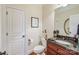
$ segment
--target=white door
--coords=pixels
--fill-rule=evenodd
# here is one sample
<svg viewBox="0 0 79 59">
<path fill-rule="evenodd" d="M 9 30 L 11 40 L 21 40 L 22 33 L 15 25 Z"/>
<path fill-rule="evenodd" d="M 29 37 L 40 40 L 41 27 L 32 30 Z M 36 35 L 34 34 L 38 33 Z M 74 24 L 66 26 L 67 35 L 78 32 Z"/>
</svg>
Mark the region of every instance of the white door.
<svg viewBox="0 0 79 59">
<path fill-rule="evenodd" d="M 16 9 L 12 8 L 8 8 L 7 6 L 6 11 L 6 18 L 7 16 L 6 21 L 7 19 L 6 25 L 7 29 L 6 32 L 7 46 L 7 53 L 10 55 L 23 55 L 25 51 L 25 19 L 24 12 L 21 10 Z"/>
</svg>

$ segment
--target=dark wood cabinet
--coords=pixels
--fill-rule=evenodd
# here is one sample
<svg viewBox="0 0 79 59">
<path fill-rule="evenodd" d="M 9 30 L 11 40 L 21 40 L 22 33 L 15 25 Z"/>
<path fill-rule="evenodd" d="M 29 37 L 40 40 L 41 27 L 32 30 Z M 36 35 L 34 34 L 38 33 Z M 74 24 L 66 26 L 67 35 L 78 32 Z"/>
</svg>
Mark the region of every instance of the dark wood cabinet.
<svg viewBox="0 0 79 59">
<path fill-rule="evenodd" d="M 48 42 L 47 45 L 47 55 L 79 55 L 79 52 L 74 51 L 66 48 L 60 45 L 54 43 Z"/>
</svg>

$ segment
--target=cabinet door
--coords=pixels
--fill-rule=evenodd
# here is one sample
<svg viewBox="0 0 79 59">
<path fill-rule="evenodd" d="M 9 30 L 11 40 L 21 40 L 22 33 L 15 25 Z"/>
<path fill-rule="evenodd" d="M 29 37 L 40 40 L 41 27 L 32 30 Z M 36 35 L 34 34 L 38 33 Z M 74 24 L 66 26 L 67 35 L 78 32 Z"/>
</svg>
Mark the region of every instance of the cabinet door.
<svg viewBox="0 0 79 59">
<path fill-rule="evenodd" d="M 49 48 L 52 50 L 57 51 L 57 46 L 54 44 L 49 43 L 48 45 L 48 49 Z"/>
<path fill-rule="evenodd" d="M 47 55 L 57 55 L 57 53 L 53 50 L 51 48 L 47 48 Z"/>
<path fill-rule="evenodd" d="M 62 55 L 70 55 L 69 51 L 65 49 L 58 49 L 58 53 Z"/>
</svg>

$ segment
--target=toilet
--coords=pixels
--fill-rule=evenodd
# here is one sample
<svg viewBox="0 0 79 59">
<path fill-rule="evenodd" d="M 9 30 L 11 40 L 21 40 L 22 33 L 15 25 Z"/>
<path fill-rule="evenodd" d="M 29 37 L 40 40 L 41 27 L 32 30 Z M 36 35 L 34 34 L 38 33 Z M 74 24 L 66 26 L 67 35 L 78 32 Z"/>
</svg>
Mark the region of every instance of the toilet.
<svg viewBox="0 0 79 59">
<path fill-rule="evenodd" d="M 38 55 L 45 55 L 45 52 L 44 54 L 46 47 L 46 41 L 43 37 L 41 40 L 41 43 L 43 44 L 35 46 L 33 50 L 35 54 L 36 53 Z"/>
</svg>

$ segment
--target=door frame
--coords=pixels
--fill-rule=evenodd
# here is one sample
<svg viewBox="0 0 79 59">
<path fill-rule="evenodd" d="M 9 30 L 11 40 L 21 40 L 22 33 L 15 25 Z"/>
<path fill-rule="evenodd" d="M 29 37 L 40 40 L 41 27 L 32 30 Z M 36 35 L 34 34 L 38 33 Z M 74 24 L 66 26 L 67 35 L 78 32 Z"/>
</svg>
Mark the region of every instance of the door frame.
<svg viewBox="0 0 79 59">
<path fill-rule="evenodd" d="M 24 12 L 24 17 L 25 17 L 25 20 L 24 20 L 25 22 L 24 23 L 25 25 L 24 26 L 25 27 L 25 39 L 24 39 L 24 55 L 26 55 L 27 54 L 27 50 L 26 49 L 27 49 L 27 40 L 26 39 L 27 39 L 27 35 L 26 35 L 26 32 L 27 30 L 26 30 L 26 16 L 25 16 L 25 13 L 24 10 L 22 10 L 18 8 L 15 8 L 11 6 L 10 7 L 6 5 L 2 5 L 2 8 L 1 9 L 2 9 L 2 32 L 1 33 L 2 35 L 1 35 L 1 38 L 3 41 L 2 41 L 3 43 L 2 43 L 2 47 L 1 47 L 3 51 L 7 51 L 7 37 L 6 37 L 6 32 L 8 31 L 6 30 L 7 28 L 6 28 L 6 22 L 5 22 L 7 18 L 6 11 L 7 11 L 7 8 L 12 8 L 13 9 L 19 10 Z M 5 42 L 4 42 L 5 41 Z M 5 43 L 5 44 L 4 44 Z"/>
</svg>

